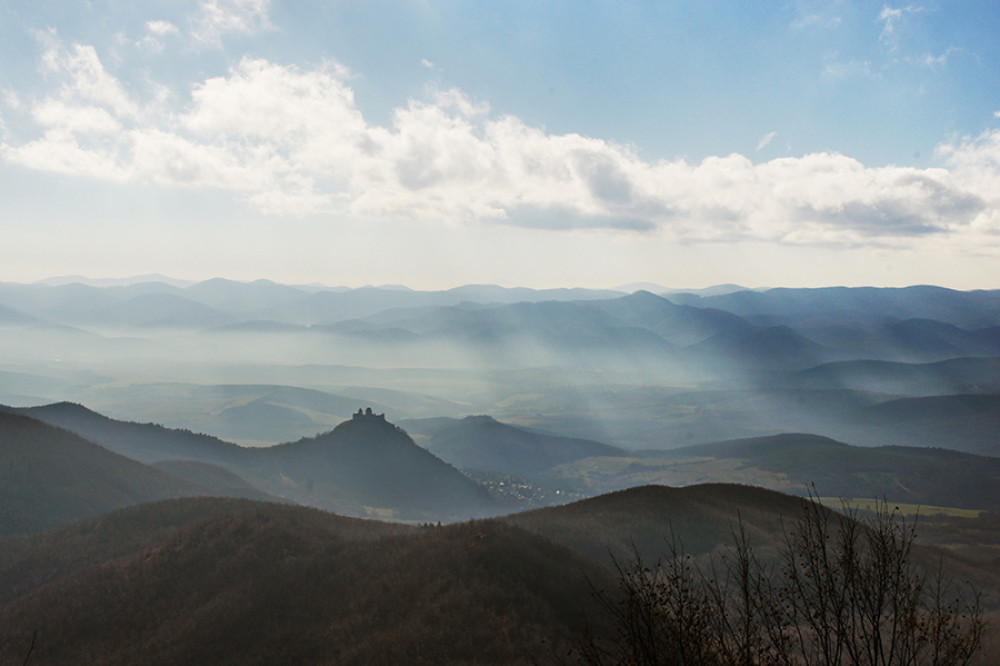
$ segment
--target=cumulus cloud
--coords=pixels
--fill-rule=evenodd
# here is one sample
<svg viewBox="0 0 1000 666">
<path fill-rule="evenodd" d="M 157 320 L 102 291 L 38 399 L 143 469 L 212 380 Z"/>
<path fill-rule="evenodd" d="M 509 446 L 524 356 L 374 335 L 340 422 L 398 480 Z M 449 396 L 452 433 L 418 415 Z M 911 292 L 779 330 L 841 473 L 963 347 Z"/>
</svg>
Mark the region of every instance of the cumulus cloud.
<svg viewBox="0 0 1000 666">
<path fill-rule="evenodd" d="M 817 153 L 756 163 L 744 155 L 713 156 L 695 163 L 684 160 L 647 161 L 626 145 L 573 133 L 551 134 L 512 115 L 494 115 L 488 105 L 456 90 L 432 91 L 397 108 L 386 126 L 368 122 L 356 106 L 349 71 L 332 61 L 313 68 L 298 68 L 249 57 L 233 65 L 225 75 L 206 79 L 181 95 L 185 103 L 169 114 L 147 112 L 164 95 L 137 100 L 102 66 L 91 47 L 53 45 L 43 59 L 55 85 L 49 97 L 25 101 L 41 135 L 24 143 L 0 145 L 2 159 L 29 168 L 121 182 L 142 182 L 164 187 L 224 189 L 262 213 L 277 215 L 323 214 L 517 225 L 550 229 L 604 228 L 663 234 L 688 242 L 751 240 L 834 246 L 866 244 L 905 245 L 923 237 L 975 239 L 976 244 L 1000 239 L 1000 130 L 939 147 L 937 168 L 871 167 L 838 153 Z M 761 149 L 776 135 L 770 132 L 758 142 Z"/>
<path fill-rule="evenodd" d="M 53 31 L 39 33 L 39 39 L 46 46 L 40 61 L 43 74 L 57 78 L 61 81 L 62 85 L 58 94 L 60 98 L 77 100 L 87 103 L 94 103 L 107 109 L 116 116 L 132 116 L 137 112 L 138 108 L 120 82 L 106 70 L 100 61 L 95 48 L 90 45 L 74 44 L 67 48 L 58 41 Z"/>
<path fill-rule="evenodd" d="M 249 35 L 274 28 L 269 18 L 269 10 L 270 0 L 201 0 L 197 15 L 193 18 L 192 35 L 197 41 L 210 46 L 219 46 L 222 36 L 229 34 Z"/>
<path fill-rule="evenodd" d="M 160 53 L 164 48 L 163 39 L 172 36 L 181 34 L 179 28 L 171 22 L 162 20 L 154 20 L 146 22 L 146 34 L 142 37 L 137 44 L 148 51 L 154 53 Z"/>
</svg>

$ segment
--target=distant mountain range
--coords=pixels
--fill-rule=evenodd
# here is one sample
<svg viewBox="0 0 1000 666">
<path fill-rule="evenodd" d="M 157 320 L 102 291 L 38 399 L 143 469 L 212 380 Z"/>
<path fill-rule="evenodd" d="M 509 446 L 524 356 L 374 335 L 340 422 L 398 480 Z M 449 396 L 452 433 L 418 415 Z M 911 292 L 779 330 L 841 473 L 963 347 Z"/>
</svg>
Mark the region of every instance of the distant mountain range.
<svg viewBox="0 0 1000 666">
<path fill-rule="evenodd" d="M 0 324 L 8 326 L 59 326 L 140 331 L 155 329 L 247 333 L 335 335 L 372 346 L 454 343 L 473 348 L 505 350 L 531 343 L 553 352 L 590 351 L 619 356 L 676 357 L 678 349 L 685 349 L 680 360 L 800 369 L 832 361 L 858 359 L 932 362 L 958 357 L 1000 356 L 1000 291 L 957 291 L 934 287 L 719 290 L 657 296 L 645 290 L 626 295 L 613 291 L 574 289 L 537 290 L 480 285 L 430 292 L 373 287 L 345 290 L 319 290 L 282 285 L 263 280 L 247 283 L 216 279 L 185 286 L 154 281 L 102 287 L 73 283 L 21 285 L 0 282 Z"/>
<path fill-rule="evenodd" d="M 585 629 L 605 631 L 592 589 L 614 590 L 614 565 L 638 554 L 652 562 L 675 542 L 701 567 L 727 547 L 738 524 L 769 567 L 811 490 L 830 501 L 879 499 L 931 515 L 931 541 L 947 550 L 917 548 L 920 563 L 944 562 L 949 576 L 983 585 L 985 606 L 1000 610 L 1000 527 L 1000 291 L 956 291 L 934 287 L 747 290 L 731 284 L 687 293 L 644 284 L 634 291 L 565 289 L 536 290 L 477 285 L 427 293 L 393 285 L 354 289 L 221 280 L 187 283 L 154 275 L 122 282 L 59 278 L 32 285 L 0 283 L 0 403 L 0 445 L 0 663 L 334 663 L 542 663 L 563 656 Z"/>
</svg>

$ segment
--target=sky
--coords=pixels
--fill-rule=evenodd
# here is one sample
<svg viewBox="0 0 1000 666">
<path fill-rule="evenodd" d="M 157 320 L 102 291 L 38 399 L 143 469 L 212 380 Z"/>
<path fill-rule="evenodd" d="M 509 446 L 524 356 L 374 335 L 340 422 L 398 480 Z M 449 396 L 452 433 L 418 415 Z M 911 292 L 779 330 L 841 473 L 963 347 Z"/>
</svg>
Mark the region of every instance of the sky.
<svg viewBox="0 0 1000 666">
<path fill-rule="evenodd" d="M 99 278 L 159 273 L 185 279 L 225 278 L 336 285 L 397 284 L 428 290 L 475 283 L 536 287 L 610 287 L 643 282 L 684 289 L 731 282 L 751 287 L 938 284 L 961 289 L 1000 288 L 1000 5 L 995 0 L 899 3 L 840 1 L 698 2 L 219 0 L 2 1 L 0 15 L 0 281 L 26 282 L 68 274 Z"/>
</svg>

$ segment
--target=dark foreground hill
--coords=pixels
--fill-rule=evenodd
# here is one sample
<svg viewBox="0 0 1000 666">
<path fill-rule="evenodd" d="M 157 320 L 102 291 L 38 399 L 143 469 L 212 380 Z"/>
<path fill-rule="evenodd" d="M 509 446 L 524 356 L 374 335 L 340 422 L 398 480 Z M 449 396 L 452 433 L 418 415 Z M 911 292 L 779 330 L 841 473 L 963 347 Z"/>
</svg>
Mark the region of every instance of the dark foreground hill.
<svg viewBox="0 0 1000 666">
<path fill-rule="evenodd" d="M 38 531 L 135 504 L 170 498 L 209 494 L 205 487 L 111 452 L 72 433 L 23 416 L 0 412 L 0 535 Z"/>
<path fill-rule="evenodd" d="M 628 567 L 638 553 L 644 562 L 652 563 L 669 554 L 672 547 L 678 548 L 701 567 L 726 567 L 718 558 L 731 550 L 736 530 L 742 528 L 757 557 L 767 566 L 781 567 L 780 557 L 787 547 L 786 537 L 794 533 L 810 500 L 755 487 L 732 484 L 705 484 L 678 488 L 659 486 L 643 486 L 607 494 L 556 507 L 548 507 L 506 517 L 506 522 L 536 533 L 610 567 L 615 561 Z M 974 561 L 928 545 L 919 545 L 914 552 L 914 562 L 926 571 L 940 570 L 952 581 L 964 581 L 981 591 L 983 607 L 995 611 L 1000 608 L 1000 578 L 995 561 Z M 922 540 L 922 524 L 911 520 L 919 544 L 945 544 L 968 537 L 962 525 L 936 525 L 926 540 Z M 831 509 L 821 509 L 832 517 L 836 515 Z M 975 528 L 985 523 L 978 522 L 969 526 Z"/>
<path fill-rule="evenodd" d="M 765 548 L 775 546 L 782 536 L 782 520 L 795 520 L 801 513 L 805 499 L 755 487 L 732 484 L 706 484 L 680 488 L 652 485 L 627 489 L 557 507 L 543 508 L 506 517 L 505 521 L 541 535 L 596 560 L 608 563 L 610 556 L 624 562 L 629 560 L 636 548 L 647 561 L 654 561 L 668 549 L 672 537 L 676 537 L 688 554 L 701 555 L 732 543 L 733 530 L 740 519 L 758 545 Z"/>
<path fill-rule="evenodd" d="M 520 529 L 491 520 L 425 530 L 341 517 L 305 508 L 240 501 L 203 499 L 174 501 L 137 507 L 34 537 L 0 540 L 0 594 L 7 602 L 0 612 L 0 663 L 22 663 L 34 639 L 31 664 L 405 664 L 527 664 L 565 653 L 567 641 L 580 635 L 587 615 L 596 611 L 584 579 L 603 581 L 608 574 L 565 549 Z"/>
</svg>

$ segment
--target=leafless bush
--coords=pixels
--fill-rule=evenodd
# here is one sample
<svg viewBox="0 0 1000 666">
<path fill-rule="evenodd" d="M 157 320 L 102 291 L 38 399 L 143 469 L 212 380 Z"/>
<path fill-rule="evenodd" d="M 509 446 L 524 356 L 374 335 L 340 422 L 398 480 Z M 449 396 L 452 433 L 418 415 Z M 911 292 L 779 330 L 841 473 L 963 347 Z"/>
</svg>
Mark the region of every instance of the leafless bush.
<svg viewBox="0 0 1000 666">
<path fill-rule="evenodd" d="M 841 516 L 810 500 L 792 528 L 785 531 L 777 559 L 765 562 L 756 555 L 741 522 L 736 525 L 728 552 L 699 567 L 674 539 L 666 556 L 653 566 L 644 563 L 636 550 L 633 563 L 618 567 L 619 595 L 601 595 L 617 633 L 602 640 L 588 636 L 579 651 L 581 662 L 591 665 L 764 666 L 965 666 L 981 647 L 984 624 L 977 591 L 971 589 L 966 597 L 947 577 L 940 561 L 936 569 L 919 566 L 914 555 L 915 524 L 882 502 L 869 518 L 850 510 Z"/>
</svg>

